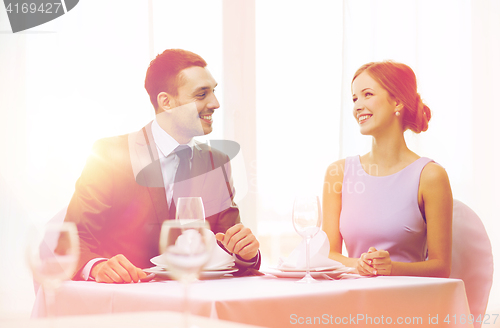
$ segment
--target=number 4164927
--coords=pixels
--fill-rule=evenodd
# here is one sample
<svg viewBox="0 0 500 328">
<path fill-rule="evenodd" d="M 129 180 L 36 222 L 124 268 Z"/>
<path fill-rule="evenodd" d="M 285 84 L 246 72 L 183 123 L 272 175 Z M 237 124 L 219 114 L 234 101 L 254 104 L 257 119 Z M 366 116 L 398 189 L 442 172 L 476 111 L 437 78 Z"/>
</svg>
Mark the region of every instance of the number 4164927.
<svg viewBox="0 0 500 328">
<path fill-rule="evenodd" d="M 479 315 L 476 319 L 473 314 L 469 314 L 468 316 L 464 314 L 457 316 L 456 314 L 451 316 L 448 314 L 443 321 L 444 322 L 448 324 L 452 323 L 453 324 L 458 324 L 456 323 L 465 324 L 467 323 L 472 324 L 475 322 L 485 324 L 495 324 L 499 314 L 486 314 L 483 316 Z M 494 321 L 489 321 L 492 320 Z"/>
<path fill-rule="evenodd" d="M 10 14 L 11 13 L 19 14 L 20 13 L 28 14 L 26 13 L 45 13 L 47 14 L 58 13 L 62 3 L 53 3 L 47 2 L 49 3 L 41 3 L 38 7 L 36 3 L 20 3 L 22 4 L 17 3 L 15 4 L 9 3 L 5 10 Z"/>
</svg>

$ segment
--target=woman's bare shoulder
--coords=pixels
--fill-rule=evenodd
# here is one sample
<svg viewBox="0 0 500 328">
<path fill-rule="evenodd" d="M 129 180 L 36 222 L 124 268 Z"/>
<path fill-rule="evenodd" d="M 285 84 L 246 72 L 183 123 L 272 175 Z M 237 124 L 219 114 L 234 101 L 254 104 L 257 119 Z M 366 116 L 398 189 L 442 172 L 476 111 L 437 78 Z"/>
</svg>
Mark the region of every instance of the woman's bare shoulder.
<svg viewBox="0 0 500 328">
<path fill-rule="evenodd" d="M 421 184 L 426 185 L 432 186 L 433 184 L 440 183 L 444 183 L 449 185 L 449 180 L 448 175 L 445 169 L 440 165 L 434 162 L 429 162 L 423 169 L 421 175 Z"/>
<path fill-rule="evenodd" d="M 325 180 L 342 180 L 344 175 L 345 163 L 345 159 L 341 159 L 334 162 L 329 165 L 326 171 L 325 178 Z"/>
</svg>

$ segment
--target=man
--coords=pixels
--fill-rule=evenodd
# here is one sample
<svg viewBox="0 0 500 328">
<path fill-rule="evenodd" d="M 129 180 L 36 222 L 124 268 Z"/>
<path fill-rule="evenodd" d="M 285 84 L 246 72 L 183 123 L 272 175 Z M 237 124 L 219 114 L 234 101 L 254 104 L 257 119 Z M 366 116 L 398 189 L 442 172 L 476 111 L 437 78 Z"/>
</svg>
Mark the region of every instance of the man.
<svg viewBox="0 0 500 328">
<path fill-rule="evenodd" d="M 136 133 L 98 140 L 76 185 L 65 220 L 75 222 L 78 228 L 81 252 L 80 259 L 74 279 L 94 279 L 98 282 L 116 283 L 145 281 L 150 278 L 141 268 L 151 267 L 150 259 L 158 254 L 159 234 L 163 220 L 174 219 L 176 199 L 180 196 L 202 196 L 207 219 L 218 240 L 235 258 L 238 267 L 260 267 L 259 243 L 251 231 L 240 223 L 239 210 L 233 200 L 234 194 L 228 156 L 206 145 L 194 141 L 192 137 L 210 133 L 212 129 L 212 115 L 219 104 L 214 92 L 217 83 L 206 68 L 206 63 L 200 56 L 188 51 L 169 48 L 151 62 L 146 75 L 145 87 L 156 112 L 156 119 Z M 184 179 L 176 179 L 183 174 Z"/>
</svg>

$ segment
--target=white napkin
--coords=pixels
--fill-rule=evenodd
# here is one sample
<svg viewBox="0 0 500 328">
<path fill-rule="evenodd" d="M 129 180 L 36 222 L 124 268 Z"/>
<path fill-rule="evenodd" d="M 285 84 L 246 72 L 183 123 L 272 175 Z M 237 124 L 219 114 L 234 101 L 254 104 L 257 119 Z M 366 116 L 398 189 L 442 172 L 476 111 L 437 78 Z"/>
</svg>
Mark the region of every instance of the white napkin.
<svg viewBox="0 0 500 328">
<path fill-rule="evenodd" d="M 340 268 L 345 266 L 337 261 L 328 258 L 330 247 L 328 237 L 324 231 L 320 230 L 310 241 L 310 270 L 317 270 L 335 269 Z M 306 270 L 306 242 L 305 238 L 292 252 L 288 258 L 280 258 L 278 269 L 285 271 L 288 270 Z"/>
<path fill-rule="evenodd" d="M 208 262 L 204 267 L 203 270 L 213 271 L 231 268 L 234 266 L 234 258 L 225 251 L 218 245 L 214 233 L 210 230 L 208 230 L 206 235 L 212 245 L 212 250 L 210 258 Z M 201 235 L 194 230 L 186 230 L 177 240 L 175 246 L 170 246 L 176 248 L 181 254 L 183 251 L 188 252 L 192 249 L 198 247 L 202 247 L 201 242 Z M 149 260 L 156 265 L 167 269 L 167 262 L 162 254 Z"/>
<path fill-rule="evenodd" d="M 218 270 L 233 267 L 235 262 L 233 256 L 229 254 L 218 245 L 216 240 L 215 235 L 210 229 L 208 233 L 209 238 L 213 241 L 213 247 L 211 256 L 209 262 L 205 265 L 204 270 Z"/>
<path fill-rule="evenodd" d="M 195 253 L 200 253 L 206 251 L 206 246 L 202 243 L 203 238 L 201 234 L 197 231 L 193 229 L 189 229 L 182 232 L 182 234 L 175 240 L 175 245 L 169 246 L 169 249 L 173 249 L 171 251 L 178 254 L 185 254 L 187 255 Z"/>
</svg>

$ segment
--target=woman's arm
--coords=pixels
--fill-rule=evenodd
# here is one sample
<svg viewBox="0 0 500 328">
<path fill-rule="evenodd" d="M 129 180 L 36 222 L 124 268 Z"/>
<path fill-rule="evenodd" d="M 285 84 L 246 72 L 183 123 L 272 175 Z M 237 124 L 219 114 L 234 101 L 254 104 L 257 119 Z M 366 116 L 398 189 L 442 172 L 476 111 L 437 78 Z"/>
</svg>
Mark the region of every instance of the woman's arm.
<svg viewBox="0 0 500 328">
<path fill-rule="evenodd" d="M 325 174 L 323 189 L 323 222 L 322 229 L 324 230 L 328 237 L 330 245 L 330 252 L 329 257 L 346 265 L 348 265 L 345 261 L 349 259 L 342 255 L 342 237 L 339 228 L 339 221 L 341 208 L 343 173 L 345 162 L 345 160 L 339 160 L 329 165 Z"/>
<path fill-rule="evenodd" d="M 374 269 L 362 260 L 357 258 L 350 258 L 342 255 L 342 245 L 343 241 L 339 227 L 339 222 L 342 200 L 342 187 L 345 163 L 345 159 L 332 163 L 327 169 L 325 176 L 323 190 L 323 229 L 327 234 L 330 244 L 330 249 L 329 258 L 339 262 L 346 266 L 356 268 L 360 274 L 368 275 L 372 275 Z"/>
<path fill-rule="evenodd" d="M 451 269 L 452 220 L 453 202 L 451 189 L 448 177 L 444 168 L 434 163 L 430 163 L 424 167 L 421 175 L 419 191 L 419 206 L 423 211 L 427 224 L 428 261 L 410 263 L 398 262 L 391 262 L 390 258 L 390 254 L 383 250 L 378 250 L 372 249 L 370 253 L 366 255 L 366 260 L 372 260 L 373 266 L 377 270 L 377 274 L 386 275 L 426 276 L 431 277 L 449 277 Z"/>
</svg>

